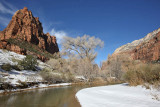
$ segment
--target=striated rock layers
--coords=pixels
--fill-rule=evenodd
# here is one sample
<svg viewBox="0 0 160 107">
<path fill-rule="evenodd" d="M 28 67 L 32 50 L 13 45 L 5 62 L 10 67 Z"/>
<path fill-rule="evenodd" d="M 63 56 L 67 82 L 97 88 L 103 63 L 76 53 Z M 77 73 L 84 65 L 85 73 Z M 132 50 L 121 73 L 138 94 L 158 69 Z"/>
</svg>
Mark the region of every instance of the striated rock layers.
<svg viewBox="0 0 160 107">
<path fill-rule="evenodd" d="M 133 55 L 132 58 L 138 60 L 136 59 L 141 60 L 147 62 L 153 61 L 160 60 L 160 32 L 158 32 L 152 39 L 147 42 L 144 42 L 137 46 L 132 52 Z"/>
<path fill-rule="evenodd" d="M 112 57 L 122 54 L 126 54 L 130 55 L 133 60 L 140 60 L 144 62 L 148 62 L 153 61 L 160 60 L 160 28 L 148 34 L 143 38 L 138 40 L 136 40 L 131 43 L 129 43 L 120 47 L 121 48 L 116 49 L 112 56 Z"/>
<path fill-rule="evenodd" d="M 37 56 L 40 59 L 44 61 L 45 61 L 46 57 L 47 57 L 46 55 L 54 54 L 55 52 L 59 52 L 59 50 L 58 46 L 56 42 L 56 38 L 55 36 L 51 36 L 49 33 L 45 34 L 43 32 L 43 28 L 41 22 L 40 22 L 38 17 L 34 17 L 31 11 L 29 11 L 25 6 L 23 9 L 19 10 L 13 15 L 12 19 L 9 24 L 4 30 L 0 32 L 0 47 L 1 49 L 5 49 L 16 52 L 17 53 L 26 55 L 29 54 L 33 54 Z"/>
<path fill-rule="evenodd" d="M 116 49 L 114 53 L 110 56 L 109 55 L 107 61 L 104 61 L 102 64 L 101 70 L 102 68 L 102 70 L 109 69 L 114 65 L 111 65 L 119 60 L 122 64 L 123 63 L 126 61 L 139 60 L 145 63 L 155 61 L 155 62 L 160 61 L 160 28 L 148 34 L 143 38 L 138 40 L 136 40 L 132 42 L 122 46 Z M 114 66 L 114 67 L 117 66 L 117 62 Z"/>
</svg>

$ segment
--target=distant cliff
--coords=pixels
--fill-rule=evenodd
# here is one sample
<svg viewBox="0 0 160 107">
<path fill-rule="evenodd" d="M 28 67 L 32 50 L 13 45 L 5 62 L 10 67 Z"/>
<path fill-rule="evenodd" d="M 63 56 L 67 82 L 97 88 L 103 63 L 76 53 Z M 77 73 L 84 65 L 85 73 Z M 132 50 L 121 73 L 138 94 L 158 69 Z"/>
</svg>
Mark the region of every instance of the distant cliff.
<svg viewBox="0 0 160 107">
<path fill-rule="evenodd" d="M 111 60 L 114 60 L 118 58 L 122 58 L 120 59 L 123 60 L 126 58 L 129 60 L 139 60 L 146 63 L 147 62 L 160 61 L 160 28 L 148 34 L 143 38 L 138 40 L 136 40 L 132 42 L 122 46 L 116 49 L 114 53 L 110 56 L 109 57 L 107 61 L 103 62 L 102 66 L 102 70 L 106 69 L 108 67 Z"/>
<path fill-rule="evenodd" d="M 125 53 L 130 55 L 132 59 L 136 60 L 140 60 L 146 62 L 152 61 L 159 60 L 160 56 L 160 28 L 146 35 L 144 38 L 137 40 L 134 41 L 125 45 L 124 45 L 117 49 L 115 51 L 112 55 L 113 56 L 119 55 L 120 54 Z"/>
<path fill-rule="evenodd" d="M 23 9 L 19 10 L 13 15 L 12 19 L 8 25 L 4 30 L 0 32 L 0 47 L 1 49 L 5 49 L 16 52 L 17 53 L 26 55 L 28 54 L 32 54 L 37 56 L 37 57 L 43 61 L 44 61 L 50 56 L 56 52 L 59 52 L 59 49 L 56 41 L 56 37 L 55 36 L 51 36 L 49 33 L 45 34 L 43 32 L 43 28 L 41 22 L 40 22 L 38 17 L 34 17 L 31 11 L 29 11 L 25 6 Z"/>
</svg>

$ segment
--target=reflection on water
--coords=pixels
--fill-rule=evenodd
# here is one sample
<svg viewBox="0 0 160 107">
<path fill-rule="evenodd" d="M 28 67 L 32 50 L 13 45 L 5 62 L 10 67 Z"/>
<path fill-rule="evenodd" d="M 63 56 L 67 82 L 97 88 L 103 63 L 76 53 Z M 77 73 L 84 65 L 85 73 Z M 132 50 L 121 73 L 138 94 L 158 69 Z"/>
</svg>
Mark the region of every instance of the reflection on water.
<svg viewBox="0 0 160 107">
<path fill-rule="evenodd" d="M 75 97 L 75 93 L 80 89 L 81 89 L 81 87 L 71 86 L 65 86 L 67 87 L 52 88 L 42 89 L 29 91 L 20 93 L 16 93 L 11 95 L 0 96 L 0 107 L 80 107 L 80 106 Z"/>
<path fill-rule="evenodd" d="M 74 85 L 76 86 L 71 86 L 59 87 L 51 88 L 41 89 L 29 91 L 24 92 L 20 93 L 16 93 L 7 95 L 0 96 L 0 107 L 80 107 L 80 105 L 78 101 L 76 100 L 75 96 L 76 92 L 83 88 L 95 86 L 100 86 L 98 85 L 87 85 L 79 86 Z"/>
</svg>

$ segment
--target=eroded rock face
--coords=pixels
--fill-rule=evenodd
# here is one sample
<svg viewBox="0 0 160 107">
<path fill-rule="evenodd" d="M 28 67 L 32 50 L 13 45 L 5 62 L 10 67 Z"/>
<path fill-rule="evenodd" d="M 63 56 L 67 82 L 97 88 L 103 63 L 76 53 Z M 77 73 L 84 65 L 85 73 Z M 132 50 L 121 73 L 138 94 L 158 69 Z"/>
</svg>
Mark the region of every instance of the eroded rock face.
<svg viewBox="0 0 160 107">
<path fill-rule="evenodd" d="M 33 44 L 40 48 L 42 50 L 44 50 L 52 54 L 56 53 L 54 52 L 59 52 L 58 46 L 56 42 L 56 38 L 55 36 L 51 36 L 49 33 L 45 34 L 43 32 L 43 28 L 41 23 L 39 20 L 39 18 L 33 16 L 32 12 L 30 11 L 25 7 L 23 9 L 19 10 L 13 15 L 12 19 L 9 24 L 4 30 L 0 32 L 0 48 L 6 49 L 22 54 L 26 54 L 28 50 L 23 49 L 18 46 L 14 44 L 9 43 L 8 40 L 11 39 L 17 39 L 23 41 L 25 41 L 31 44 Z M 37 55 L 39 58 L 43 56 Z"/>
<path fill-rule="evenodd" d="M 155 61 L 160 59 L 160 32 L 158 33 L 157 33 L 155 37 L 152 38 L 152 39 L 147 42 L 145 42 L 139 45 L 132 51 L 132 55 L 133 59 L 140 60 L 145 61 L 143 62 Z"/>
<path fill-rule="evenodd" d="M 121 48 L 116 49 L 114 53 L 113 52 L 112 57 L 122 54 L 126 54 L 130 55 L 131 58 L 133 58 L 133 60 L 140 60 L 144 62 L 146 62 L 155 61 L 160 59 L 160 28 L 148 34 L 143 38 L 139 40 L 136 40 L 131 43 L 129 43 L 120 47 Z"/>
<path fill-rule="evenodd" d="M 136 48 L 136 47 L 142 43 L 147 42 L 157 35 L 157 33 L 159 33 L 160 32 L 160 28 L 152 32 L 147 34 L 144 38 L 137 40 L 132 41 L 134 42 L 128 43 L 116 49 L 114 53 L 112 54 L 117 54 L 123 52 L 123 53 L 126 52 L 131 51 Z"/>
</svg>

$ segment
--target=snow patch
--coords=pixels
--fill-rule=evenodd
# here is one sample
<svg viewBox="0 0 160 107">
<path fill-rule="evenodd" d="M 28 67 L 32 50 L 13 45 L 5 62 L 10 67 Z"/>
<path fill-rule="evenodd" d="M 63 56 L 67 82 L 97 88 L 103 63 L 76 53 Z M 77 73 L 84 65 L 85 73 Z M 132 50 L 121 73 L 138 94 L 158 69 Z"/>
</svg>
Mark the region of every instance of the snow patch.
<svg viewBox="0 0 160 107">
<path fill-rule="evenodd" d="M 16 64 L 16 62 L 11 61 L 14 59 L 22 60 L 22 59 L 26 57 L 23 55 L 18 54 L 14 52 L 9 51 L 1 49 L 0 50 L 0 65 L 8 63 L 12 65 Z"/>
<path fill-rule="evenodd" d="M 13 70 L 12 70 L 8 72 L 3 70 L 3 69 L 0 68 L 0 77 L 2 77 L 6 80 L 3 82 L 7 82 L 13 84 L 11 85 L 19 84 L 19 82 L 40 82 L 42 81 L 42 77 L 38 74 L 40 73 L 36 71 L 26 70 L 19 71 Z M 18 64 L 16 63 L 18 62 L 13 60 L 23 60 L 26 56 L 18 54 L 17 53 L 2 49 L 0 49 L 0 65 L 6 64 L 8 63 L 12 65 Z M 48 67 L 48 65 L 44 63 L 39 60 L 38 61 L 39 64 L 38 67 L 39 70 L 45 68 L 47 65 Z"/>
</svg>

